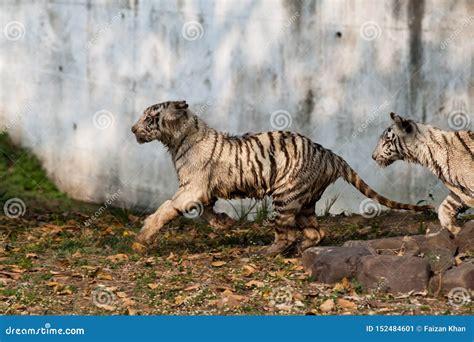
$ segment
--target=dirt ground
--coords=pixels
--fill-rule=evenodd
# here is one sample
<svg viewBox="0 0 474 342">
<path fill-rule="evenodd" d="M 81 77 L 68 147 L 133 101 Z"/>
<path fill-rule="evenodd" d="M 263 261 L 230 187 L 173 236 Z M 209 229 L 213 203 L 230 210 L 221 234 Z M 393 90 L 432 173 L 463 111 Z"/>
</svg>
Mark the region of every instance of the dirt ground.
<svg viewBox="0 0 474 342">
<path fill-rule="evenodd" d="M 90 215 L 73 209 L 64 212 L 56 210 L 53 201 L 47 208 L 31 205 L 23 217 L 17 218 L 0 217 L 1 237 L 0 260 L 0 313 L 21 315 L 30 314 L 128 314 L 132 315 L 167 314 L 179 315 L 186 314 L 248 314 L 252 315 L 285 314 L 473 314 L 472 308 L 451 306 L 445 297 L 427 292 L 398 296 L 381 293 L 366 293 L 358 283 L 347 281 L 331 286 L 313 282 L 304 271 L 297 256 L 262 257 L 255 253 L 261 246 L 270 243 L 274 237 L 272 231 L 256 223 L 244 222 L 228 230 L 214 229 L 199 221 L 177 219 L 163 231 L 157 247 L 144 255 L 134 252 L 131 246 L 144 217 L 121 211 L 107 210 L 89 226 L 84 226 Z M 369 219 L 360 216 L 319 218 L 327 236 L 322 245 L 337 245 L 349 239 L 368 239 L 380 237 L 423 233 L 427 222 L 434 219 L 420 214 L 393 212 Z"/>
</svg>

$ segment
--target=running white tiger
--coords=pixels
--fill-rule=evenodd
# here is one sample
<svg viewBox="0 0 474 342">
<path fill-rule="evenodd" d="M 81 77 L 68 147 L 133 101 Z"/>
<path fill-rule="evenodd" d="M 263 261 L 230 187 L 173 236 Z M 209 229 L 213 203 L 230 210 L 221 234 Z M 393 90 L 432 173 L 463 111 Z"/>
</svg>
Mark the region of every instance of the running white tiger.
<svg viewBox="0 0 474 342">
<path fill-rule="evenodd" d="M 391 112 L 390 116 L 394 123 L 384 131 L 373 153 L 372 157 L 380 166 L 385 167 L 397 160 L 402 160 L 423 165 L 431 170 L 447 187 L 451 192 L 441 204 L 438 211 L 438 215 L 441 225 L 456 235 L 461 229 L 456 223 L 456 215 L 470 207 L 474 207 L 474 131 L 461 131 L 451 132 L 403 118 Z"/>
<path fill-rule="evenodd" d="M 230 199 L 235 197 L 261 199 L 267 196 L 272 196 L 275 216 L 268 222 L 276 227 L 275 242 L 263 252 L 267 254 L 277 254 L 285 251 L 299 240 L 299 233 L 302 232 L 301 250 L 316 244 L 323 238 L 324 234 L 318 227 L 315 211 L 315 205 L 327 187 L 341 177 L 353 185 L 365 195 L 390 208 L 416 210 L 425 210 L 431 207 L 402 204 L 389 200 L 373 191 L 342 158 L 298 133 L 280 131 L 232 136 L 211 128 L 198 117 L 189 110 L 185 101 L 161 103 L 151 106 L 145 110 L 143 115 L 132 128 L 138 142 L 142 143 L 158 140 L 168 148 L 180 183 L 178 190 L 171 200 L 164 202 L 156 212 L 147 218 L 143 227 L 137 237 L 137 242 L 146 245 L 153 244 L 158 232 L 165 224 L 197 203 L 206 206 L 204 213 L 207 218 L 214 218 L 212 207 L 218 198 Z"/>
</svg>

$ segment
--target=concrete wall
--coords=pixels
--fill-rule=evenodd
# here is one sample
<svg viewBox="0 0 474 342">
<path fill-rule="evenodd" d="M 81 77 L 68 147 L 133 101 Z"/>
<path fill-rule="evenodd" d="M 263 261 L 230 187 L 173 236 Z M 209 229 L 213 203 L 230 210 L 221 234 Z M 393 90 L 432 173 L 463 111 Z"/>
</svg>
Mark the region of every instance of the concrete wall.
<svg viewBox="0 0 474 342">
<path fill-rule="evenodd" d="M 167 100 L 184 99 L 209 123 L 219 129 L 235 133 L 270 130 L 279 124 L 305 134 L 344 157 L 375 190 L 398 201 L 416 202 L 433 194 L 437 203 L 447 191 L 427 170 L 400 162 L 381 172 L 370 157 L 379 135 L 389 123 L 388 112 L 393 111 L 448 129 L 455 113 L 472 120 L 474 58 L 474 2 L 467 0 L 372 1 L 368 0 L 284 1 L 110 1 L 5 1 L 0 3 L 0 37 L 1 123 L 18 142 L 34 151 L 41 159 L 51 178 L 66 192 L 78 199 L 99 202 L 121 190 L 115 204 L 154 208 L 173 193 L 177 184 L 170 160 L 164 148 L 158 143 L 138 146 L 129 128 L 147 105 Z M 339 182 L 327 191 L 319 206 L 324 207 L 325 199 L 340 193 L 334 209 L 356 211 L 363 196 L 346 184 Z"/>
</svg>

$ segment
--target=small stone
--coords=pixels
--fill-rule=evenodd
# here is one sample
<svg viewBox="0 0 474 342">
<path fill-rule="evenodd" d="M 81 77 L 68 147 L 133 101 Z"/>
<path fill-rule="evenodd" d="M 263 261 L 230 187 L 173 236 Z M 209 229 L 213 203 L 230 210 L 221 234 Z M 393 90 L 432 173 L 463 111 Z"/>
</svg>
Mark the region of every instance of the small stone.
<svg viewBox="0 0 474 342">
<path fill-rule="evenodd" d="M 474 220 L 471 220 L 466 223 L 461 230 L 456 236 L 454 241 L 455 245 L 457 245 L 459 254 L 460 253 L 474 253 Z"/>
<path fill-rule="evenodd" d="M 355 275 L 362 256 L 371 255 L 370 251 L 362 247 L 315 247 L 307 249 L 303 253 L 303 265 L 313 278 L 318 281 L 331 284 L 339 282 L 344 278 L 350 279 Z"/>
<path fill-rule="evenodd" d="M 330 312 L 334 310 L 335 304 L 333 300 L 332 299 L 328 299 L 320 305 L 320 310 L 323 312 Z"/>
<path fill-rule="evenodd" d="M 404 293 L 412 291 L 421 291 L 425 290 L 428 284 L 430 272 L 430 267 L 428 262 L 421 258 L 406 256 L 372 255 L 361 257 L 361 264 L 357 273 L 357 278 L 362 285 L 368 289 L 374 289 L 394 293 Z"/>
</svg>

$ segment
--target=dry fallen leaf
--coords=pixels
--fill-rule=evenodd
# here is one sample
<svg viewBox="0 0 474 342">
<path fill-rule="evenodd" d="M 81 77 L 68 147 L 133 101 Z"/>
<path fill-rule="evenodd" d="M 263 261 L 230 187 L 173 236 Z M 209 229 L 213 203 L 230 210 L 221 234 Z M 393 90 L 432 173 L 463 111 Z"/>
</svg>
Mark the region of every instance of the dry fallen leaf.
<svg viewBox="0 0 474 342">
<path fill-rule="evenodd" d="M 137 242 L 135 242 L 132 244 L 132 248 L 135 252 L 139 253 L 143 253 L 146 252 L 147 249 L 146 246 Z"/>
<path fill-rule="evenodd" d="M 222 299 L 217 302 L 217 306 L 221 308 L 225 306 L 232 308 L 240 305 L 240 304 L 245 298 L 244 296 L 236 295 L 231 291 L 231 290 L 227 289 L 226 290 L 222 292 L 221 297 L 222 295 Z"/>
<path fill-rule="evenodd" d="M 122 253 L 118 253 L 120 254 L 117 254 L 106 257 L 106 260 L 116 263 L 119 262 L 125 262 L 129 260 L 129 259 L 128 255 Z"/>
<path fill-rule="evenodd" d="M 247 287 L 251 287 L 254 286 L 260 288 L 260 287 L 264 287 L 264 283 L 260 281 L 254 280 L 252 280 L 250 281 L 245 284 Z"/>
<path fill-rule="evenodd" d="M 353 288 L 351 283 L 350 282 L 347 278 L 343 278 L 342 280 L 333 287 L 333 291 L 336 292 L 351 292 Z"/>
<path fill-rule="evenodd" d="M 320 305 L 320 310 L 323 312 L 330 312 L 334 309 L 335 305 L 333 300 L 332 299 L 328 299 Z"/>
<path fill-rule="evenodd" d="M 200 286 L 199 284 L 195 284 L 195 285 L 190 286 L 184 289 L 184 291 L 190 291 L 198 289 Z"/>
<path fill-rule="evenodd" d="M 354 303 L 348 300 L 342 298 L 338 298 L 337 300 L 337 304 L 342 308 L 348 310 L 355 310 L 357 307 L 358 306 Z"/>
<path fill-rule="evenodd" d="M 137 310 L 133 309 L 129 307 L 127 309 L 127 314 L 131 316 L 137 315 L 138 314 Z"/>
<path fill-rule="evenodd" d="M 111 274 L 103 271 L 99 271 L 97 274 L 97 279 L 104 280 L 113 280 L 113 278 Z"/>
<path fill-rule="evenodd" d="M 101 230 L 101 235 L 114 235 L 113 227 L 109 227 L 111 226 L 108 227 L 102 231 Z"/>
<path fill-rule="evenodd" d="M 213 261 L 211 265 L 214 267 L 220 267 L 228 263 L 224 261 L 215 261 L 214 263 Z"/>
<path fill-rule="evenodd" d="M 96 304 L 96 306 L 102 309 L 109 311 L 115 311 L 116 309 L 116 307 L 110 305 L 104 304 Z"/>
<path fill-rule="evenodd" d="M 51 281 L 47 283 L 47 286 L 52 287 L 61 287 L 64 285 L 58 282 L 52 281 Z"/>
<path fill-rule="evenodd" d="M 133 299 L 129 298 L 123 298 L 122 300 L 122 304 L 127 307 L 129 307 L 135 305 L 136 303 Z"/>
<path fill-rule="evenodd" d="M 255 267 L 251 265 L 244 265 L 242 268 L 242 272 L 241 272 L 244 277 L 248 277 L 255 273 L 257 271 Z"/>
<path fill-rule="evenodd" d="M 38 255 L 34 253 L 27 253 L 26 256 L 26 258 L 31 259 L 37 259 L 38 257 Z"/>
<path fill-rule="evenodd" d="M 181 305 L 182 304 L 183 304 L 186 299 L 184 296 L 179 295 L 175 297 L 174 304 L 177 306 Z"/>
<path fill-rule="evenodd" d="M 150 283 L 146 285 L 148 286 L 148 287 L 153 290 L 159 287 L 159 284 L 154 283 Z"/>
<path fill-rule="evenodd" d="M 79 258 L 83 257 L 82 256 L 81 252 L 78 250 L 73 254 L 72 253 L 72 257 L 76 259 Z"/>
<path fill-rule="evenodd" d="M 68 286 L 64 287 L 63 289 L 59 289 L 57 292 L 58 295 L 69 295 L 73 294 L 73 293 L 72 289 Z"/>
<path fill-rule="evenodd" d="M 5 278 L 9 278 L 15 280 L 19 280 L 21 278 L 21 274 L 14 272 L 1 271 L 0 273 L 0 277 Z"/>
</svg>

